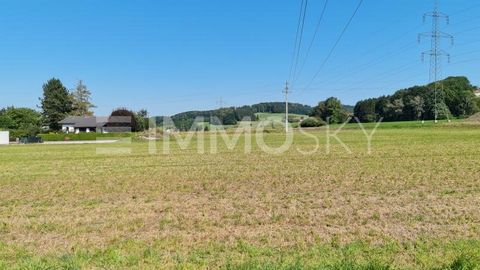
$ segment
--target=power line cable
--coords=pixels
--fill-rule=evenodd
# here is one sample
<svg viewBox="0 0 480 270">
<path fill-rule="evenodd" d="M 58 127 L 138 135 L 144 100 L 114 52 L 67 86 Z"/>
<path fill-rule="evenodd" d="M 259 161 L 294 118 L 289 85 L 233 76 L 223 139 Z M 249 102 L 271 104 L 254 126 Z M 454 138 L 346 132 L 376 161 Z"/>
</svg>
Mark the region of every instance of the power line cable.
<svg viewBox="0 0 480 270">
<path fill-rule="evenodd" d="M 361 59 L 366 58 L 364 57 L 378 51 L 378 49 L 382 48 L 391 44 L 395 42 L 395 41 L 403 38 L 412 32 L 417 32 L 419 27 L 420 27 L 424 24 L 420 22 L 420 24 L 409 30 L 393 38 L 388 41 L 384 42 L 379 45 L 372 48 L 368 49 L 361 53 L 359 53 L 359 57 L 355 58 L 356 61 L 360 63 L 362 62 L 357 60 Z M 381 28 L 370 33 L 368 36 L 376 34 L 383 31 L 384 30 L 389 28 L 384 25 L 383 24 Z M 342 68 L 346 65 L 347 65 L 351 66 L 352 62 L 350 61 L 335 66 L 333 69 L 338 69 Z M 398 22 L 402 20 L 403 19 L 399 19 L 394 22 Z M 367 63 L 368 66 L 371 62 L 375 62 L 376 61 L 371 61 Z M 385 57 L 381 56 L 379 60 L 385 58 Z M 300 96 L 304 93 L 299 93 Z M 342 75 L 339 74 L 337 77 Z M 331 79 L 331 77 L 328 78 Z M 403 49 L 398 49 L 401 50 Z M 373 58 L 376 59 L 378 58 Z"/>
<path fill-rule="evenodd" d="M 377 59 L 377 61 L 375 61 L 369 62 L 373 64 L 374 65 L 369 65 L 363 66 L 362 65 L 361 70 L 363 70 L 372 66 L 374 66 L 382 62 L 377 62 L 386 57 L 393 55 L 394 54 L 388 54 L 384 56 Z M 476 52 L 478 51 L 470 51 L 470 52 L 458 54 L 460 55 L 471 54 Z M 461 32 L 466 32 L 474 30 L 479 29 L 480 27 L 475 27 L 477 28 L 474 28 L 463 31 Z M 329 77 L 329 80 L 333 80 L 339 77 L 342 78 L 342 76 L 337 76 L 335 77 Z M 409 31 L 402 35 L 403 36 L 404 36 L 410 32 L 412 31 Z M 404 49 L 410 48 L 414 48 L 411 46 L 409 46 Z M 353 72 L 349 72 L 349 75 L 353 74 L 351 73 Z M 355 70 L 358 72 L 360 69 Z M 456 12 L 459 13 L 461 12 Z M 342 80 L 343 81 L 344 77 Z M 464 45 L 466 45 L 465 43 Z"/>
<path fill-rule="evenodd" d="M 301 49 L 302 45 L 304 29 L 306 16 L 307 8 L 308 4 L 308 0 L 305 0 L 305 5 L 304 5 L 302 22 L 300 30 L 300 36 L 299 38 L 297 50 L 295 63 L 293 77 L 292 81 L 293 80 L 294 81 L 297 75 L 297 69 L 300 56 Z"/>
<path fill-rule="evenodd" d="M 398 75 L 410 70 L 414 67 L 419 66 L 419 64 L 417 63 L 409 63 L 390 70 L 382 73 L 374 74 L 373 74 L 366 79 L 364 79 L 350 83 L 348 84 L 356 86 L 351 88 L 354 89 L 357 87 L 366 86 L 372 82 L 379 82 L 379 78 L 383 79 Z M 341 78 L 340 77 L 339 81 L 345 82 L 348 78 L 345 76 Z M 304 89 L 304 90 L 309 91 L 314 91 L 309 89 Z"/>
<path fill-rule="evenodd" d="M 480 61 L 480 58 L 476 58 L 474 59 L 469 59 L 461 61 L 454 62 L 449 65 L 452 66 L 465 63 L 476 62 Z"/>
<path fill-rule="evenodd" d="M 292 57 L 289 76 L 290 80 L 292 80 L 295 75 L 300 51 L 303 37 L 303 30 L 305 21 L 305 17 L 306 9 L 308 4 L 308 0 L 302 0 L 301 3 L 299 16 L 298 20 L 296 33 L 295 38 L 294 48 Z"/>
<path fill-rule="evenodd" d="M 477 43 L 479 43 L 480 41 L 480 40 L 474 40 L 476 41 L 467 42 L 456 44 L 455 45 L 456 48 L 465 46 L 470 45 Z"/>
<path fill-rule="evenodd" d="M 387 54 L 373 59 L 365 64 L 361 64 L 355 69 L 351 69 L 348 75 L 351 75 L 351 72 L 357 73 L 369 67 L 375 66 L 383 62 L 380 61 L 390 56 L 400 55 L 417 46 L 409 42 L 403 46 L 398 49 Z M 382 48 L 390 44 L 399 39 L 402 39 L 410 33 L 418 30 L 419 27 L 423 25 L 423 23 L 416 26 L 412 29 L 388 41 L 383 43 L 380 45 L 373 48 L 369 49 L 364 52 L 359 54 L 361 56 L 355 60 L 364 58 L 366 56 L 378 51 L 378 49 Z M 337 70 L 342 69 L 341 72 L 342 72 L 345 65 L 351 66 L 352 62 L 351 61 L 336 65 L 332 70 Z M 336 76 L 328 78 L 328 82 L 335 78 L 344 76 L 341 74 L 337 74 Z M 378 30 L 374 33 L 379 32 Z M 301 95 L 302 93 L 298 93 Z"/>
<path fill-rule="evenodd" d="M 393 75 L 397 75 L 406 71 L 411 70 L 408 68 L 405 69 L 406 66 L 405 66 L 400 69 L 402 70 L 395 70 Z M 467 32 L 479 29 L 480 27 L 474 27 L 476 28 L 469 29 L 459 32 L 455 33 L 457 34 L 460 33 Z M 469 21 L 479 18 L 477 17 L 463 21 L 459 23 L 453 24 L 455 25 L 460 24 Z M 453 14 L 463 13 L 462 12 L 470 10 L 470 8 L 466 9 L 464 9 Z M 456 62 L 453 64 L 458 64 L 463 63 L 472 62 L 474 61 L 462 61 L 460 62 Z M 459 54 L 461 55 L 468 54 L 476 52 L 474 51 L 471 52 Z M 358 89 L 358 87 L 354 87 L 356 88 L 352 88 L 352 90 L 354 89 Z M 384 73 L 382 77 L 385 77 L 386 73 L 385 75 Z M 479 6 L 480 6 L 480 5 L 476 5 L 473 7 Z M 365 81 L 361 81 L 361 83 L 366 81 L 364 80 Z M 461 44 L 464 45 L 468 45 L 466 44 Z M 408 32 L 404 34 L 406 35 Z M 331 78 L 330 76 L 329 80 Z M 476 42 L 471 42 L 474 43 Z M 383 58 L 385 57 L 380 57 Z M 420 76 L 415 76 L 418 77 Z"/>
<path fill-rule="evenodd" d="M 454 33 L 454 35 L 456 35 L 464 33 L 473 31 L 478 30 L 480 29 L 480 26 L 476 26 L 478 27 L 474 27 L 469 29 L 464 30 Z"/>
<path fill-rule="evenodd" d="M 338 93 L 343 93 L 351 91 L 362 90 L 380 89 L 391 88 L 391 81 L 389 78 L 388 80 L 384 80 L 376 81 L 376 83 L 384 83 L 381 85 L 370 85 L 364 84 L 357 86 L 353 87 L 349 87 L 333 88 L 327 90 L 331 91 L 334 91 Z M 414 79 L 425 76 L 424 74 L 416 73 L 416 75 L 410 76 L 408 76 L 408 79 Z M 406 72 L 404 71 L 409 71 L 409 69 L 405 69 L 402 71 L 392 75 L 404 74 Z M 326 89 L 322 89 L 318 88 L 320 89 L 313 89 L 311 90 L 317 92 L 324 91 Z M 400 89 L 402 88 L 397 88 Z"/>
<path fill-rule="evenodd" d="M 301 74 L 307 62 L 312 48 L 314 44 L 321 25 L 328 5 L 328 0 L 325 0 L 320 16 L 315 29 L 314 33 L 307 50 L 305 55 L 305 59 L 302 64 L 298 74 L 299 77 Z M 295 81 L 292 82 L 292 86 L 293 88 L 293 84 Z"/>
<path fill-rule="evenodd" d="M 453 15 L 458 15 L 458 14 L 466 12 L 471 11 L 475 8 L 478 7 L 480 7 L 480 4 L 476 4 L 471 6 L 470 7 L 459 10 L 453 13 L 450 14 Z"/>
<path fill-rule="evenodd" d="M 454 54 L 452 55 L 456 57 L 461 56 L 473 54 L 480 53 L 480 50 L 475 50 L 471 51 L 463 52 L 458 54 Z"/>
<path fill-rule="evenodd" d="M 344 35 L 348 29 L 359 10 L 364 0 L 360 0 L 356 8 L 338 37 L 336 41 L 327 56 L 321 64 L 320 67 L 308 84 L 306 88 L 308 88 L 313 82 L 320 73 L 323 68 L 329 60 L 342 39 Z"/>
<path fill-rule="evenodd" d="M 297 49 L 299 31 L 300 29 L 301 17 L 301 13 L 303 8 L 304 2 L 304 0 L 302 0 L 300 6 L 300 12 L 297 24 L 297 27 L 295 37 L 293 52 L 292 54 L 290 67 L 289 78 L 293 77 L 292 76 L 293 70 L 293 66 L 295 59 Z"/>
<path fill-rule="evenodd" d="M 376 60 L 368 62 L 366 66 L 373 66 L 383 63 L 378 60 L 385 58 L 387 55 L 385 56 L 383 56 Z M 406 32 L 400 36 L 390 41 L 392 42 L 399 38 L 401 38 L 405 36 L 423 24 L 420 24 L 420 25 L 411 30 Z M 470 10 L 470 8 L 466 9 L 464 9 L 453 14 L 463 13 L 462 12 Z M 386 42 L 386 43 L 381 45 L 376 47 L 382 47 L 387 45 L 391 42 Z M 395 70 L 391 75 L 399 74 L 399 70 Z M 472 28 L 474 29 L 469 29 L 464 32 L 466 32 L 473 31 L 471 30 L 475 30 L 478 28 Z M 455 24 L 454 25 L 460 24 L 465 22 L 460 22 Z M 406 69 L 402 69 L 402 72 L 407 71 Z M 412 46 L 408 46 L 407 48 L 413 48 Z M 346 77 L 340 76 L 336 76 L 339 77 L 344 78 Z M 476 5 L 472 7 L 480 6 L 480 5 Z M 361 54 L 363 56 L 367 54 Z M 333 79 L 330 76 L 329 79 Z M 362 83 L 366 81 L 361 81 L 361 83 Z M 406 51 L 402 51 L 401 53 L 402 53 Z M 392 55 L 393 54 L 388 54 L 388 55 Z M 357 72 L 360 70 L 356 70 Z M 300 90 L 304 90 L 306 89 L 302 89 Z M 465 31 L 460 32 L 461 33 Z M 471 20 L 473 19 L 468 19 Z"/>
<path fill-rule="evenodd" d="M 380 65 L 380 64 L 385 63 L 381 60 L 394 56 L 402 55 L 403 54 L 410 51 L 410 50 L 415 48 L 418 46 L 415 44 L 408 44 L 397 51 L 388 53 L 372 60 L 363 65 L 358 66 L 355 68 L 349 70 L 348 73 L 349 76 L 357 74 L 370 68 L 373 67 Z M 333 81 L 339 79 L 343 79 L 345 75 L 341 74 L 339 74 L 335 76 L 329 76 L 327 80 L 325 81 Z"/>
</svg>

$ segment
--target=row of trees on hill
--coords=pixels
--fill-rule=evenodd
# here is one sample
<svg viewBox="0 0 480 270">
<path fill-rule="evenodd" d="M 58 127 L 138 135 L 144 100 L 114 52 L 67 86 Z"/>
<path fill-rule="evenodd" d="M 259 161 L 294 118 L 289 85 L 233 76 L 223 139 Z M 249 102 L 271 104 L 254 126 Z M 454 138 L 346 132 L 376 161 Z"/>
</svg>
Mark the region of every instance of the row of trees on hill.
<svg viewBox="0 0 480 270">
<path fill-rule="evenodd" d="M 222 108 L 214 110 L 202 111 L 192 111 L 180 113 L 173 116 L 171 118 L 177 129 L 184 130 L 189 130 L 197 117 L 202 117 L 208 123 L 214 125 L 235 125 L 243 119 L 248 118 L 252 120 L 256 120 L 256 113 L 285 113 L 285 103 L 279 102 L 270 102 L 266 103 L 261 103 L 248 106 Z M 289 103 L 289 112 L 293 114 L 301 114 L 305 115 L 309 114 L 312 110 L 310 106 L 294 103 Z M 163 117 L 157 117 L 157 125 L 163 124 Z"/>
<path fill-rule="evenodd" d="M 251 107 L 255 114 L 256 113 L 285 113 L 285 103 L 283 102 L 265 102 L 267 103 L 263 103 L 255 104 L 251 106 L 243 106 L 246 107 Z M 293 114 L 306 115 L 310 114 L 312 110 L 312 107 L 310 106 L 297 103 L 289 103 L 289 112 Z"/>
<path fill-rule="evenodd" d="M 370 122 L 377 121 L 381 118 L 386 121 L 430 120 L 435 118 L 435 110 L 438 114 L 438 119 L 444 119 L 448 117 L 467 117 L 479 111 L 480 105 L 480 99 L 476 98 L 474 94 L 475 88 L 466 77 L 450 77 L 437 84 L 439 89 L 435 93 L 433 84 L 422 86 L 416 86 L 406 89 L 400 90 L 389 96 L 384 96 L 377 98 L 372 98 L 360 101 L 356 105 L 354 109 L 354 115 L 364 122 Z"/>
<path fill-rule="evenodd" d="M 270 102 L 268 103 L 261 103 L 248 106 L 224 108 L 206 111 L 192 111 L 180 113 L 173 116 L 171 118 L 176 128 L 180 130 L 190 130 L 193 126 L 194 122 L 197 117 L 203 117 L 204 121 L 210 124 L 217 125 L 234 125 L 246 117 L 252 120 L 258 120 L 255 113 L 285 113 L 285 103 L 281 102 Z M 319 126 L 327 123 L 344 123 L 353 112 L 353 106 L 343 105 L 339 99 L 334 97 L 331 97 L 321 102 L 316 106 L 312 107 L 306 105 L 295 103 L 289 103 L 289 110 L 290 114 L 309 115 L 311 118 L 302 122 L 304 127 L 310 127 Z M 157 117 L 157 125 L 163 125 L 163 117 Z"/>
<path fill-rule="evenodd" d="M 210 123 L 217 125 L 234 125 L 243 118 L 248 117 L 251 119 L 255 119 L 255 113 L 252 109 L 247 106 L 243 107 L 235 108 L 234 107 L 217 109 L 218 110 L 200 111 L 192 111 L 180 113 L 175 115 L 171 117 L 176 125 L 183 121 L 188 121 L 193 123 L 196 117 L 203 117 L 207 123 L 208 122 L 218 119 L 218 122 Z"/>
<path fill-rule="evenodd" d="M 466 77 L 450 77 L 436 84 L 440 87 L 435 96 L 434 85 L 430 84 L 425 86 L 415 86 L 410 88 L 397 91 L 393 95 L 367 99 L 358 102 L 354 108 L 353 113 L 349 111 L 349 107 L 342 104 L 338 98 L 332 97 L 326 99 L 313 108 L 310 114 L 311 119 L 304 121 L 301 125 L 308 127 L 321 125 L 325 123 L 342 123 L 348 120 L 350 116 L 354 116 L 363 122 L 372 122 L 380 120 L 382 117 L 384 121 L 430 120 L 435 118 L 435 110 L 438 114 L 438 119 L 450 117 L 462 118 L 472 115 L 480 110 L 480 99 L 475 96 L 474 92 L 475 88 Z"/>
</svg>

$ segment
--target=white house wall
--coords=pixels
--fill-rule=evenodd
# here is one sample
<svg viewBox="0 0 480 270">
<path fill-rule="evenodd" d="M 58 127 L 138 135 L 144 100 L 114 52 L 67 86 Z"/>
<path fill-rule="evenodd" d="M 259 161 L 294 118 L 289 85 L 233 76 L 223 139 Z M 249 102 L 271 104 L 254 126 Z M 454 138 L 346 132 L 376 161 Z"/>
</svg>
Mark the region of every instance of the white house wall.
<svg viewBox="0 0 480 270">
<path fill-rule="evenodd" d="M 9 132 L 7 131 L 0 131 L 0 145 L 8 145 L 9 143 Z"/>
<path fill-rule="evenodd" d="M 71 133 L 75 132 L 75 129 L 73 125 L 63 125 L 62 127 L 62 131 L 66 133 L 69 132 L 67 133 Z"/>
</svg>

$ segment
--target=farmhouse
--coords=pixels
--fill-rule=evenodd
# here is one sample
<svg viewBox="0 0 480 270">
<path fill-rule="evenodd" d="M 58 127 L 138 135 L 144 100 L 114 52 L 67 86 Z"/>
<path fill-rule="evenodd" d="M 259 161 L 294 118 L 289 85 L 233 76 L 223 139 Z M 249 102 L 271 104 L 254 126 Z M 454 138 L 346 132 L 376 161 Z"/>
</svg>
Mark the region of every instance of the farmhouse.
<svg viewBox="0 0 480 270">
<path fill-rule="evenodd" d="M 93 132 L 107 133 L 108 117 L 76 117 L 70 116 L 59 122 L 62 127 L 62 131 L 66 133 L 74 133 L 78 134 L 79 133 L 84 132 L 88 133 Z"/>
</svg>

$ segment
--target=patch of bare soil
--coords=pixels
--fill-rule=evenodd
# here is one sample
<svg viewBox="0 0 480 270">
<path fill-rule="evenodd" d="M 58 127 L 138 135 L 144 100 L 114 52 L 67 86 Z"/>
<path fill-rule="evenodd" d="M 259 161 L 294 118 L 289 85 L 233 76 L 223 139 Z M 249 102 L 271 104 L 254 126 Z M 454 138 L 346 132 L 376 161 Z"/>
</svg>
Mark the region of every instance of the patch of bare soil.
<svg viewBox="0 0 480 270">
<path fill-rule="evenodd" d="M 466 120 L 468 122 L 480 123 L 480 113 L 477 113 L 473 115 Z"/>
</svg>

